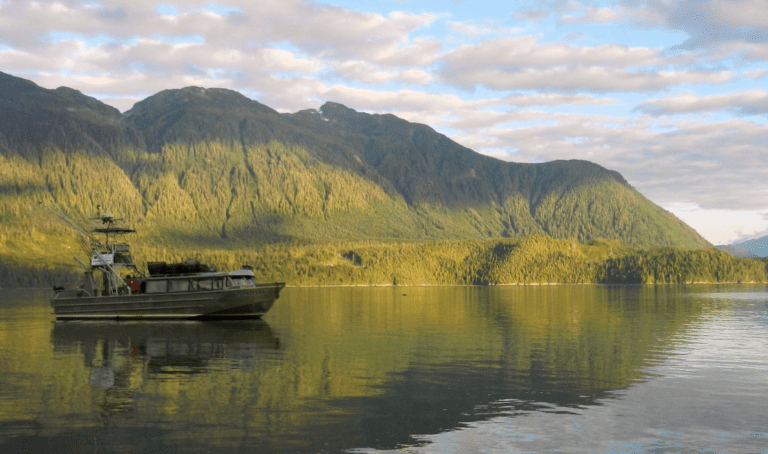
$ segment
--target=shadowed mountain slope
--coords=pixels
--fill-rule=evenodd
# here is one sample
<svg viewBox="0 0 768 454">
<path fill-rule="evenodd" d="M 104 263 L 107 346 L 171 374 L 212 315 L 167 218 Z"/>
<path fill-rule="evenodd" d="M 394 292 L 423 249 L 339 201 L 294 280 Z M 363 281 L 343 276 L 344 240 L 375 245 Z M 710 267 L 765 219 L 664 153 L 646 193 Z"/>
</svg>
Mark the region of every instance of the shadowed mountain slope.
<svg viewBox="0 0 768 454">
<path fill-rule="evenodd" d="M 42 88 L 30 81 L 14 77 L 0 72 L 0 146 L 7 151 L 39 159 L 41 150 L 47 147 L 60 149 L 102 153 L 126 147 L 143 147 L 141 140 L 133 129 L 122 124 L 122 115 L 118 110 L 71 88 L 63 87 L 52 90 Z"/>
<path fill-rule="evenodd" d="M 362 149 L 361 158 L 389 179 L 410 203 L 437 203 L 448 207 L 492 203 L 502 204 L 508 197 L 522 196 L 535 206 L 549 194 L 568 192 L 586 184 L 613 180 L 627 187 L 627 182 L 617 173 L 585 161 L 558 161 L 540 164 L 522 164 L 505 162 L 480 154 L 460 145 L 425 125 L 407 122 L 393 115 L 374 115 L 357 112 L 342 105 L 328 102 L 321 107 L 322 116 L 350 132 L 365 136 L 367 140 Z"/>
</svg>

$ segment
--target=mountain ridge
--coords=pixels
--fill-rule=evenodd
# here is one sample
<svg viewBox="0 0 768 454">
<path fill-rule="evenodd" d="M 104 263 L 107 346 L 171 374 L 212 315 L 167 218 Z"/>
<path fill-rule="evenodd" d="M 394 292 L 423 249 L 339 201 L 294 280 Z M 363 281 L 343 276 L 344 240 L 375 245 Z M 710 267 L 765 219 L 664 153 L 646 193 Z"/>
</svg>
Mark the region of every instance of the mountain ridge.
<svg viewBox="0 0 768 454">
<path fill-rule="evenodd" d="M 233 90 L 195 87 L 162 91 L 137 103 L 123 114 L 71 88 L 44 89 L 28 81 L 0 73 L 0 107 L 5 115 L 26 111 L 29 124 L 17 119 L 0 125 L 0 155 L 9 171 L 0 171 L 0 191 L 14 196 L 0 204 L 0 217 L 18 228 L 40 224 L 25 213 L 33 201 L 53 201 L 72 211 L 90 212 L 97 204 L 123 210 L 127 219 L 141 224 L 155 236 L 201 241 L 241 240 L 252 243 L 289 241 L 340 241 L 370 238 L 399 240 L 472 239 L 541 235 L 587 242 L 599 238 L 616 239 L 633 246 L 670 245 L 697 248 L 710 246 L 694 230 L 638 193 L 619 173 L 587 161 L 556 161 L 540 164 L 510 163 L 474 152 L 425 125 L 409 122 L 393 115 L 361 113 L 337 103 L 327 102 L 318 109 L 282 114 Z M 20 95 L 35 102 L 19 103 Z M 29 190 L 20 189 L 26 180 Z"/>
<path fill-rule="evenodd" d="M 122 115 L 118 110 L 67 86 L 54 89 L 45 89 L 29 81 L 0 72 L 0 112 L 2 112 L 3 125 L 0 129 L 0 146 L 8 151 L 13 150 L 22 154 L 30 153 L 39 159 L 41 148 L 47 147 L 57 147 L 63 144 L 67 148 L 99 153 L 103 153 L 111 148 L 126 146 L 141 146 L 135 132 L 122 126 Z"/>
</svg>

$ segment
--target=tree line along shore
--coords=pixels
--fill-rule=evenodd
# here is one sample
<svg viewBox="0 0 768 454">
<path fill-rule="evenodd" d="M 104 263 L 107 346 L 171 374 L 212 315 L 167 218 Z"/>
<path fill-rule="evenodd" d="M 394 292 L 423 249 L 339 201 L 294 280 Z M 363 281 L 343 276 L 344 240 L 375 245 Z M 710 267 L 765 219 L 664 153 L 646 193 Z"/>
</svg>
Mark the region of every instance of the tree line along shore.
<svg viewBox="0 0 768 454">
<path fill-rule="evenodd" d="M 221 270 L 237 269 L 244 265 L 252 266 L 258 280 L 263 282 L 279 281 L 294 286 L 458 285 L 553 284 L 680 284 L 703 283 L 768 283 L 768 272 L 766 259 L 738 258 L 716 248 L 690 249 L 671 247 L 649 248 L 630 248 L 617 241 L 598 240 L 587 243 L 536 236 L 526 238 L 471 241 L 465 240 L 417 242 L 334 242 L 323 244 L 278 244 L 258 247 L 202 248 L 138 244 L 133 246 L 134 259 L 141 268 L 148 261 L 180 262 L 186 260 L 197 260 Z M 43 287 L 71 283 L 83 269 L 70 257 L 76 252 L 71 246 L 51 260 L 24 261 L 22 256 L 0 255 L 0 287 Z"/>
</svg>

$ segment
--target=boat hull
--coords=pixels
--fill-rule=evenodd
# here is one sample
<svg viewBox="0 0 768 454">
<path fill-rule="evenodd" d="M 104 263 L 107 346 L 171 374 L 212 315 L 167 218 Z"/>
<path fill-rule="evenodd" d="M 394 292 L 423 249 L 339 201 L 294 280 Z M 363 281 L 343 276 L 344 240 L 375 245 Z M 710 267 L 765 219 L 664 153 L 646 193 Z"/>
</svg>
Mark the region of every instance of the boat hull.
<svg viewBox="0 0 768 454">
<path fill-rule="evenodd" d="M 57 319 L 217 319 L 240 318 L 259 318 L 269 310 L 279 296 L 280 290 L 284 287 L 284 283 L 272 283 L 240 288 L 190 292 L 149 294 L 141 293 L 126 295 L 71 297 L 57 295 L 50 301 Z"/>
</svg>

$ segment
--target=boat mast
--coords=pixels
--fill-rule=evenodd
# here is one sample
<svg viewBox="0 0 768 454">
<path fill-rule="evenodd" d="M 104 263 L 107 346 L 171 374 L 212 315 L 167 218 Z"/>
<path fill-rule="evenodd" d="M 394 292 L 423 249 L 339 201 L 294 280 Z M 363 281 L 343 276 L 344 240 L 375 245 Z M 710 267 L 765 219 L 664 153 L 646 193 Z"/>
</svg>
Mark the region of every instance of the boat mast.
<svg viewBox="0 0 768 454">
<path fill-rule="evenodd" d="M 104 233 L 106 242 L 102 243 L 95 237 L 91 235 L 81 228 L 70 219 L 58 208 L 56 210 L 39 202 L 43 206 L 65 222 L 81 235 L 81 239 L 85 245 L 90 256 L 91 269 L 96 268 L 101 270 L 107 277 L 111 291 L 113 276 L 120 282 L 127 287 L 126 283 L 113 267 L 108 262 L 108 258 L 114 258 L 114 252 L 110 246 L 109 239 L 110 234 L 114 235 L 120 233 L 132 233 L 136 230 L 112 226 L 115 220 L 114 216 L 110 215 L 101 214 L 101 205 L 97 205 L 97 215 L 96 220 L 101 220 L 103 224 L 107 224 L 107 228 L 98 228 L 93 230 L 93 232 L 100 233 Z M 75 257 L 75 260 L 84 265 L 84 263 Z M 133 266 L 139 274 L 141 272 Z"/>
</svg>

